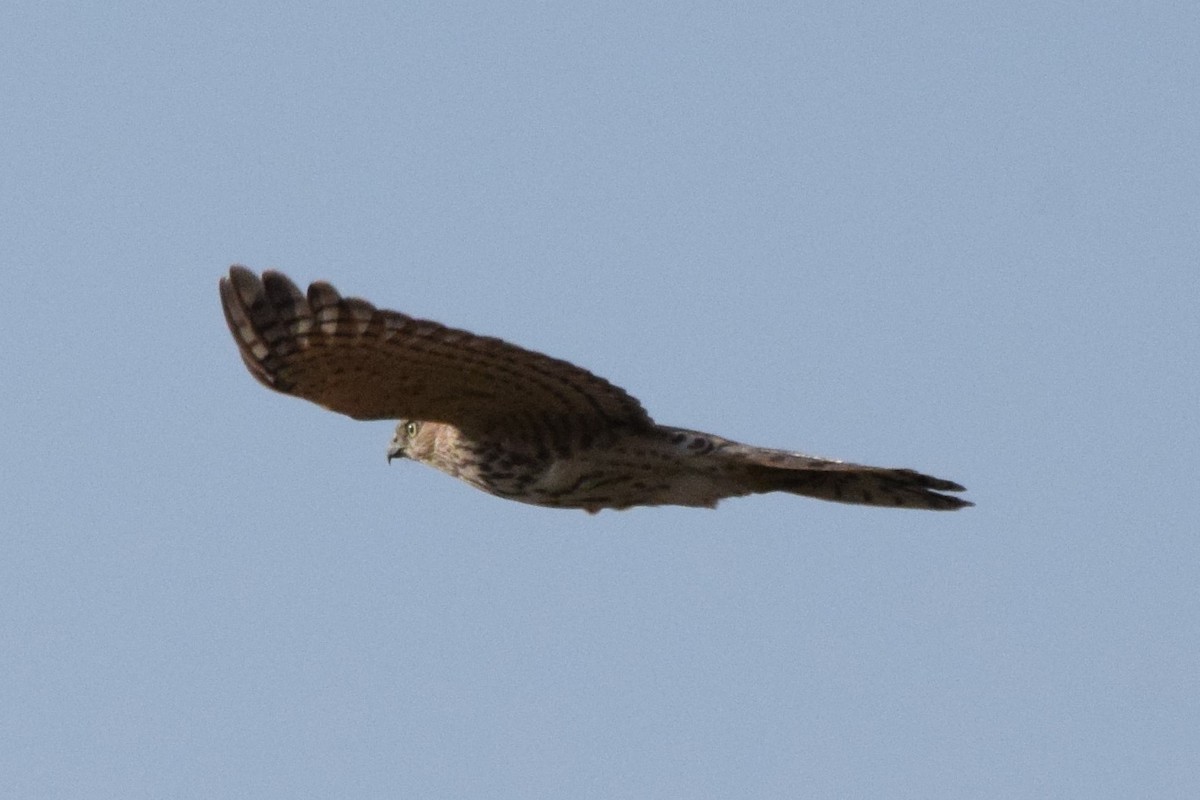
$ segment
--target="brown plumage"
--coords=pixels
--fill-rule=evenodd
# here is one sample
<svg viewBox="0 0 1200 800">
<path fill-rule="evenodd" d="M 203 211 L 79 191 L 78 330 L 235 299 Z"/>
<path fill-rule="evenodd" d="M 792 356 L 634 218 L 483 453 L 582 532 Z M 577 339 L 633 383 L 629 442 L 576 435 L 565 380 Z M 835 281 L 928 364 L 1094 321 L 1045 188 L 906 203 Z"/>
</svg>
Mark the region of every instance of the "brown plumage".
<svg viewBox="0 0 1200 800">
<path fill-rule="evenodd" d="M 260 277 L 243 267 L 234 265 L 219 286 L 226 320 L 250 374 L 269 388 L 306 399 L 357 419 L 399 419 L 387 456 L 421 461 L 495 495 L 538 505 L 588 510 L 666 504 L 713 507 L 725 497 L 780 491 L 840 502 L 880 506 L 948 510 L 973 504 L 939 492 L 963 492 L 963 486 L 910 470 L 864 466 L 736 443 L 713 435 L 655 424 L 635 399 L 616 386 L 574 365 L 502 341 L 376 308 L 362 299 L 341 297 L 329 283 L 314 282 L 305 294 L 283 274 L 269 270 Z"/>
</svg>

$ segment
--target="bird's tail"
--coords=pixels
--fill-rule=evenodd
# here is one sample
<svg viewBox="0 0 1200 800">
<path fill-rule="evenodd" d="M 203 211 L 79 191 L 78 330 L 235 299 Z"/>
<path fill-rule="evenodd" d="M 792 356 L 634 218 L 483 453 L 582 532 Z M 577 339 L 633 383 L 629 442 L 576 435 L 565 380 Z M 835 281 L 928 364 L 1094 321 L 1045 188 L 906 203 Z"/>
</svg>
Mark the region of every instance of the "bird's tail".
<svg viewBox="0 0 1200 800">
<path fill-rule="evenodd" d="M 737 456 L 743 465 L 747 491 L 753 493 L 780 491 L 843 503 L 936 510 L 953 510 L 974 505 L 968 501 L 940 492 L 962 492 L 964 487 L 952 481 L 937 478 L 909 469 L 875 467 L 823 459 L 790 452 L 743 446 Z"/>
</svg>

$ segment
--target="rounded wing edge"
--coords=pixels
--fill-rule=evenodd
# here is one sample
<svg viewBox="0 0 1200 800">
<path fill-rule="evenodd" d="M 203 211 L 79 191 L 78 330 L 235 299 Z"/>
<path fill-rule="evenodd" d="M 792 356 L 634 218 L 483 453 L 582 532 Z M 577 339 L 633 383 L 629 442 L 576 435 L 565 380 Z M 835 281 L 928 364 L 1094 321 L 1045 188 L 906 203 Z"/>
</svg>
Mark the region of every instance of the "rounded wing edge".
<svg viewBox="0 0 1200 800">
<path fill-rule="evenodd" d="M 482 430 L 501 424 L 556 430 L 644 427 L 654 424 L 639 402 L 615 385 L 575 365 L 490 337 L 485 337 L 376 307 L 363 299 L 342 297 L 329 283 L 317 281 L 304 293 L 286 275 L 269 269 L 260 276 L 243 266 L 234 264 L 218 284 L 224 315 L 244 363 L 255 379 L 271 389 L 303 398 L 357 419 L 420 419 L 451 423 L 465 430 Z"/>
</svg>

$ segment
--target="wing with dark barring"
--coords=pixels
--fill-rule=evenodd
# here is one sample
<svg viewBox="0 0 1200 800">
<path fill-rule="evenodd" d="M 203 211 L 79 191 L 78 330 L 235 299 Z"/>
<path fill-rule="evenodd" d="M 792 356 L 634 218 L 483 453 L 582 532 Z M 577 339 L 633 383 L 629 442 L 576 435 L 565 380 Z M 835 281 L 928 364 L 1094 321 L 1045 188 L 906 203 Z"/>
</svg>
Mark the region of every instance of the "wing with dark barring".
<svg viewBox="0 0 1200 800">
<path fill-rule="evenodd" d="M 269 388 L 305 399 L 356 419 L 413 419 L 448 423 L 468 432 L 491 433 L 499 427 L 550 429 L 566 435 L 618 427 L 644 428 L 653 424 L 637 400 L 616 386 L 572 364 L 504 342 L 391 311 L 381 310 L 358 298 L 343 298 L 329 283 L 313 282 L 305 294 L 283 274 L 270 270 L 259 276 L 243 267 L 234 265 L 220 283 L 220 293 L 227 322 L 250 374 Z"/>
</svg>

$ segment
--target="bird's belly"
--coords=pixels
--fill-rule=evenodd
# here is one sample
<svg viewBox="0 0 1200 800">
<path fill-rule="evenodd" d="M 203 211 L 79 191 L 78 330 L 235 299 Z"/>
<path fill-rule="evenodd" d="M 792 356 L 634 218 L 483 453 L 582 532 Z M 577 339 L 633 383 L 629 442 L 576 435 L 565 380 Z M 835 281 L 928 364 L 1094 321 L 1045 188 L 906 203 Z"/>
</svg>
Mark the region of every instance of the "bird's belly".
<svg viewBox="0 0 1200 800">
<path fill-rule="evenodd" d="M 682 464 L 674 459 L 652 458 L 631 458 L 618 453 L 595 453 L 590 457 L 579 457 L 552 462 L 528 487 L 528 497 L 514 497 L 539 505 L 584 509 L 595 512 L 603 508 L 619 509 L 645 505 L 674 505 L 713 507 L 721 495 L 716 489 L 717 476 L 714 471 L 696 468 L 693 464 Z"/>
</svg>

